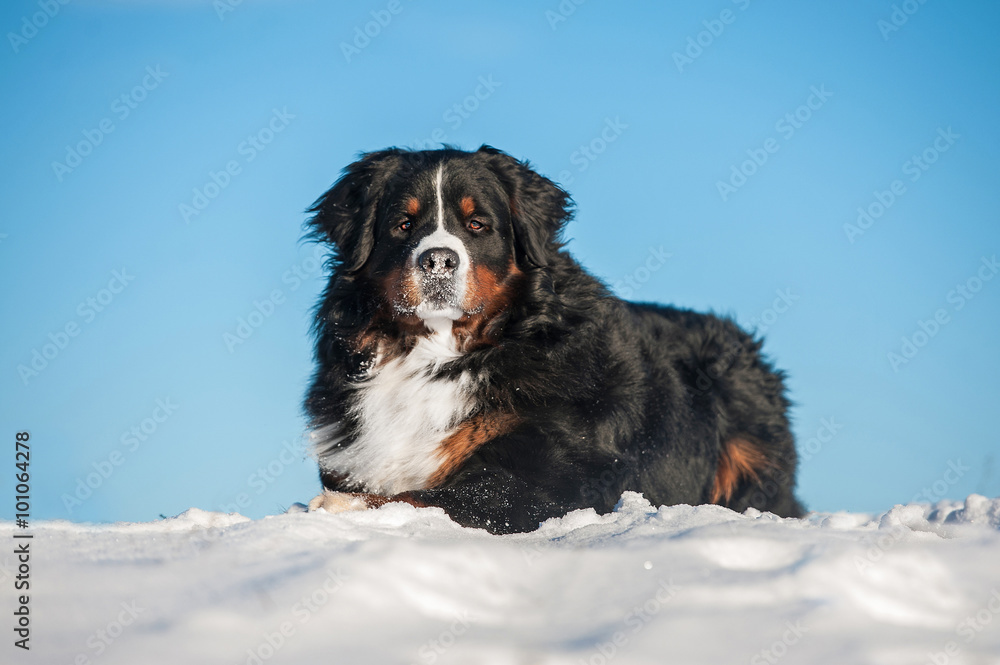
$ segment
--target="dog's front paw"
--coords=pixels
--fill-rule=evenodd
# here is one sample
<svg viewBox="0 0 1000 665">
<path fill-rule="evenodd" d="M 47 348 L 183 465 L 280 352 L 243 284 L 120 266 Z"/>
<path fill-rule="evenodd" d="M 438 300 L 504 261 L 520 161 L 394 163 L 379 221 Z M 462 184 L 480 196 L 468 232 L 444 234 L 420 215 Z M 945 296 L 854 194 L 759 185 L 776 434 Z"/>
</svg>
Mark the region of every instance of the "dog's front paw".
<svg viewBox="0 0 1000 665">
<path fill-rule="evenodd" d="M 331 513 L 365 510 L 369 507 L 367 503 L 364 499 L 357 495 L 349 493 L 324 490 L 323 493 L 311 500 L 308 505 L 309 512 L 314 512 L 322 509 L 326 512 Z"/>
</svg>

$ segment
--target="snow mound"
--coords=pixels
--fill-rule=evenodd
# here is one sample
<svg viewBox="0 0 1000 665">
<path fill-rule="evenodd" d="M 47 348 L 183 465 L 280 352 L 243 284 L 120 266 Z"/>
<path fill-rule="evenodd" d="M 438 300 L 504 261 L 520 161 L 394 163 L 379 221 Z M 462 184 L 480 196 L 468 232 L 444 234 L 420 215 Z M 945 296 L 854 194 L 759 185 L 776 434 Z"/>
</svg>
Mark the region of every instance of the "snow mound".
<svg viewBox="0 0 1000 665">
<path fill-rule="evenodd" d="M 152 523 L 100 525 L 48 522 L 35 526 L 31 543 L 32 661 L 50 663 L 523 663 L 593 665 L 612 663 L 1000 663 L 1000 500 L 973 495 L 963 502 L 899 505 L 882 514 L 813 513 L 802 519 L 785 519 L 750 509 L 741 515 L 717 506 L 653 506 L 640 495 L 627 491 L 611 514 L 582 510 L 544 522 L 535 533 L 498 536 L 456 525 L 439 509 L 390 504 L 378 510 L 337 514 L 291 512 L 258 520 L 195 509 Z M 18 565 L 8 554 L 0 574 L 7 589 Z M 15 525 L 0 521 L 0 530 L 10 540 Z"/>
</svg>

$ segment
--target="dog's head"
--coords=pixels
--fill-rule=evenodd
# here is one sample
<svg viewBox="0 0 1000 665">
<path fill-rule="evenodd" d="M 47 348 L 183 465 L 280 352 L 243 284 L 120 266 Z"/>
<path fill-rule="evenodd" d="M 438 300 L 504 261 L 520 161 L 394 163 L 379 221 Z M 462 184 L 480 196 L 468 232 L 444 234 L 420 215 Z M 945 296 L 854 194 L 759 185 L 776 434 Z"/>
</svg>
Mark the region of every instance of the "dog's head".
<svg viewBox="0 0 1000 665">
<path fill-rule="evenodd" d="M 552 182 L 503 152 L 484 146 L 474 153 L 455 150 L 413 151 L 393 149 L 369 153 L 345 169 L 343 176 L 311 207 L 313 234 L 333 245 L 336 259 L 331 288 L 340 283 L 363 301 L 356 305 L 386 326 L 419 334 L 451 322 L 455 332 L 488 341 L 491 326 L 518 298 L 526 274 L 543 270 L 558 256 L 560 230 L 570 216 L 568 195 Z"/>
</svg>

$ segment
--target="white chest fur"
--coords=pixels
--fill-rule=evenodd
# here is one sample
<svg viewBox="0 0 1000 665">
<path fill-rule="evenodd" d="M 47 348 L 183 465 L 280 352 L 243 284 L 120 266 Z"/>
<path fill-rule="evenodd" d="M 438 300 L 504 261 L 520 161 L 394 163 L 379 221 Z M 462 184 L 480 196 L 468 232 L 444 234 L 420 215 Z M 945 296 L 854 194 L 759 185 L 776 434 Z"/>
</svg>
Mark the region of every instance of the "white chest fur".
<svg viewBox="0 0 1000 665">
<path fill-rule="evenodd" d="M 408 354 L 385 363 L 375 369 L 370 377 L 356 385 L 352 411 L 360 424 L 359 433 L 352 443 L 324 454 L 319 461 L 322 467 L 347 476 L 348 480 L 370 492 L 386 495 L 423 488 L 442 462 L 437 453 L 442 442 L 472 411 L 472 378 L 464 374 L 456 378 L 435 378 L 436 370 L 444 363 L 459 357 L 449 323 L 435 328 L 433 334 L 420 340 Z M 321 430 L 313 434 L 319 444 L 328 443 L 330 435 Z"/>
</svg>

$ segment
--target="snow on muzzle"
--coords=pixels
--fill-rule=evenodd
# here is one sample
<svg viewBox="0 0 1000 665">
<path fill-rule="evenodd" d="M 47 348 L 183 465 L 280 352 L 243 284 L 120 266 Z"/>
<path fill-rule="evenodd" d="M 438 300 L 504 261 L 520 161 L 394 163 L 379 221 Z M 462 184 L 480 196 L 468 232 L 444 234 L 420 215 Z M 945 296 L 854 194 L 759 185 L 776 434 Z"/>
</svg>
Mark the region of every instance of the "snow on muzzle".
<svg viewBox="0 0 1000 665">
<path fill-rule="evenodd" d="M 462 301 L 466 268 L 462 263 L 458 252 L 448 247 L 432 247 L 420 253 L 416 258 L 416 269 L 421 301 L 416 313 L 422 317 L 443 315 L 455 319 L 462 315 Z"/>
</svg>

